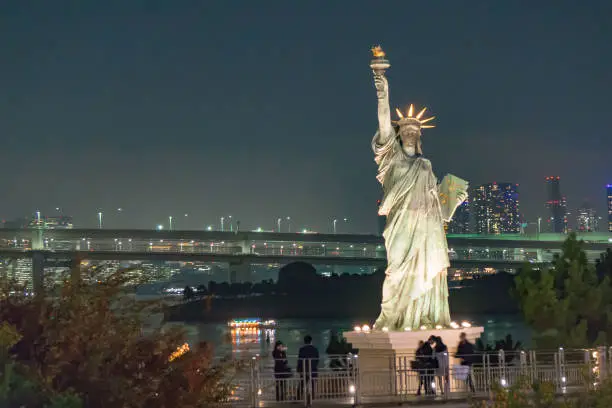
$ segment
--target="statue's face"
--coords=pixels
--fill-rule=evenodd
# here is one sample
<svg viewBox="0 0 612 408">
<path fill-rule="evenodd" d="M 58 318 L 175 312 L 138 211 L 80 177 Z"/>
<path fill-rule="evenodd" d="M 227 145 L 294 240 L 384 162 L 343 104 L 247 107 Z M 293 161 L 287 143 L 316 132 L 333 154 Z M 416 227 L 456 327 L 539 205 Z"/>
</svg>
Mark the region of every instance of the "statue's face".
<svg viewBox="0 0 612 408">
<path fill-rule="evenodd" d="M 411 125 L 404 125 L 399 128 L 399 135 L 401 139 L 403 146 L 407 147 L 408 146 L 416 146 L 418 141 L 421 136 L 421 132 L 418 126 Z"/>
</svg>

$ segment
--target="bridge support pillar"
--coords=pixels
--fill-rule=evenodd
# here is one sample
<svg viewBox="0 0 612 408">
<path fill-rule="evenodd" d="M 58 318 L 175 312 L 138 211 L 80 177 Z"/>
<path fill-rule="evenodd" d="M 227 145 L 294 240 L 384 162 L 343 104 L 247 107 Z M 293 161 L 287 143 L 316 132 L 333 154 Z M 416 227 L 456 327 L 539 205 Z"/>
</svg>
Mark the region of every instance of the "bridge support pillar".
<svg viewBox="0 0 612 408">
<path fill-rule="evenodd" d="M 39 251 L 33 251 L 32 258 L 32 286 L 34 294 L 38 295 L 43 293 L 44 289 L 44 274 L 45 256 L 43 252 Z"/>
<path fill-rule="evenodd" d="M 241 249 L 241 253 L 246 254 L 251 254 L 252 252 L 252 248 L 248 241 L 243 241 L 240 243 Z"/>
<path fill-rule="evenodd" d="M 33 230 L 32 234 L 31 249 L 35 251 L 44 249 L 44 247 L 43 230 L 39 228 Z"/>
<path fill-rule="evenodd" d="M 251 266 L 250 262 L 246 261 L 241 261 L 237 262 L 231 262 L 229 265 L 229 283 L 235 283 L 250 282 L 252 277 L 251 276 Z"/>
</svg>

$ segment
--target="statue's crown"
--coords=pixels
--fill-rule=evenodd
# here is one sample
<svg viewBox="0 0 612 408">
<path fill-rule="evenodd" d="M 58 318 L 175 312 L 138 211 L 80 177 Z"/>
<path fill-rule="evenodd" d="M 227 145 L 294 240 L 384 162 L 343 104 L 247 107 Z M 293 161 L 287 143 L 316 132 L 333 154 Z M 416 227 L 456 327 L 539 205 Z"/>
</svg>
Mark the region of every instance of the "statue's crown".
<svg viewBox="0 0 612 408">
<path fill-rule="evenodd" d="M 423 108 L 420 112 L 414 115 L 414 106 L 415 105 L 411 104 L 408 109 L 405 116 L 398 107 L 396 110 L 399 120 L 394 122 L 401 126 L 411 125 L 418 127 L 421 129 L 430 128 L 434 128 L 436 125 L 426 125 L 424 124 L 436 118 L 434 116 L 427 118 L 421 119 L 427 108 Z"/>
</svg>

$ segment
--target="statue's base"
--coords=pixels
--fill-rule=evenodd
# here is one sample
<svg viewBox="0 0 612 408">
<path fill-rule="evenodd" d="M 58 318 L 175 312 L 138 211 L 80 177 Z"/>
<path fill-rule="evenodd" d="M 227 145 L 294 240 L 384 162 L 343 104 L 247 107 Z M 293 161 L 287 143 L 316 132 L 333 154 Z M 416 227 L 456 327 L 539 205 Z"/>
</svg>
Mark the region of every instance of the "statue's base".
<svg viewBox="0 0 612 408">
<path fill-rule="evenodd" d="M 403 332 L 387 332 L 381 331 L 361 332 L 351 331 L 343 334 L 352 347 L 358 349 L 358 358 L 360 381 L 360 391 L 365 395 L 377 396 L 382 395 L 397 395 L 415 393 L 418 388 L 419 380 L 419 374 L 411 369 L 411 362 L 415 360 L 415 355 L 419 341 L 427 341 L 431 335 L 441 337 L 448 348 L 450 367 L 460 362 L 454 358 L 461 333 L 465 333 L 468 341 L 474 343 L 484 331 L 484 327 L 469 327 L 471 328 L 422 330 Z"/>
</svg>

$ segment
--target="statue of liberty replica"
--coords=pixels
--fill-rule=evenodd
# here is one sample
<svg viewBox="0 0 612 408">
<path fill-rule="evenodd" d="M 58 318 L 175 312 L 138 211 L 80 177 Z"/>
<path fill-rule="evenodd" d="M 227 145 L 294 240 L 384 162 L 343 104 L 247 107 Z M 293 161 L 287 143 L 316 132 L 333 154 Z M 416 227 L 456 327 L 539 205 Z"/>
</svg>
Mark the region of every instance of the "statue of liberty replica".
<svg viewBox="0 0 612 408">
<path fill-rule="evenodd" d="M 450 220 L 455 210 L 467 197 L 467 182 L 449 174 L 439 185 L 432 169 L 432 164 L 423 154 L 421 138 L 423 129 L 435 127 L 430 122 L 434 117 L 424 118 L 426 107 L 416 113 L 412 104 L 405 113 L 396 108 L 397 121 L 392 121 L 389 100 L 389 85 L 384 71 L 390 66 L 381 47 L 373 47 L 374 58 L 371 62 L 378 103 L 378 129 L 372 141 L 375 161 L 378 166 L 377 180 L 383 185 L 383 196 L 379 209 L 379 215 L 385 215 L 387 219 L 383 235 L 387 254 L 387 269 L 382 291 L 381 312 L 374 326 L 374 330 L 395 331 L 408 331 L 421 328 L 434 329 L 448 328 L 451 323 L 448 299 L 447 270 L 450 266 L 444 224 Z"/>
</svg>

